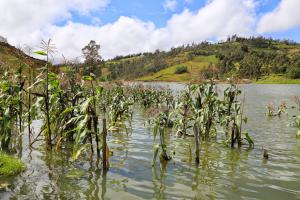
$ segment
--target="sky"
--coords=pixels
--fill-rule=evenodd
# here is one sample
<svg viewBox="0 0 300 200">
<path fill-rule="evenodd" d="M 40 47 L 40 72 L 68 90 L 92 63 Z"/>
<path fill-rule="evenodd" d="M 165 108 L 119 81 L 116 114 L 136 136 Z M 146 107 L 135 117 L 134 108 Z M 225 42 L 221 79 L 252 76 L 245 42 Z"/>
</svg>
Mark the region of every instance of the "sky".
<svg viewBox="0 0 300 200">
<path fill-rule="evenodd" d="M 41 0 L 0 0 L 0 36 L 6 37 L 10 43 L 16 46 L 29 45 L 35 50 L 39 49 L 41 41 L 51 38 L 57 49 L 57 53 L 53 56 L 57 60 L 63 56 L 69 59 L 81 59 L 81 50 L 90 40 L 94 40 L 101 45 L 101 54 L 103 58 L 108 59 L 116 56 L 142 52 L 151 52 L 157 49 L 167 50 L 174 46 L 200 42 L 205 40 L 214 42 L 224 40 L 229 36 L 236 34 L 245 37 L 261 35 L 278 39 L 289 39 L 300 42 L 300 0 Z"/>
</svg>

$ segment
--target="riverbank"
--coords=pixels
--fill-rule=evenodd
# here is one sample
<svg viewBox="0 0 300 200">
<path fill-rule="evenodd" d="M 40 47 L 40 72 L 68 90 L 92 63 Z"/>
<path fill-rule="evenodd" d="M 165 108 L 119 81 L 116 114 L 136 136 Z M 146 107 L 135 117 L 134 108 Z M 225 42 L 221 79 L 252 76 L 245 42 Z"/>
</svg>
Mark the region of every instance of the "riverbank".
<svg viewBox="0 0 300 200">
<path fill-rule="evenodd" d="M 160 72 L 160 74 L 155 74 L 148 76 L 143 77 L 136 79 L 136 81 L 145 82 L 168 82 L 189 83 L 196 83 L 207 82 L 210 80 L 192 79 L 192 75 L 187 74 L 189 73 L 182 74 L 178 74 L 180 75 L 169 73 L 165 74 Z M 258 84 L 300 84 L 300 79 L 292 79 L 283 74 L 272 74 L 272 75 L 261 77 L 261 78 L 257 80 L 251 79 L 241 79 L 237 80 L 238 84 L 249 84 L 253 83 Z M 217 83 L 228 83 L 228 80 L 216 80 Z"/>
<path fill-rule="evenodd" d="M 300 84 L 300 79 L 294 79 L 288 78 L 286 75 L 280 74 L 276 75 L 272 75 L 263 77 L 254 83 L 263 84 Z"/>
</svg>

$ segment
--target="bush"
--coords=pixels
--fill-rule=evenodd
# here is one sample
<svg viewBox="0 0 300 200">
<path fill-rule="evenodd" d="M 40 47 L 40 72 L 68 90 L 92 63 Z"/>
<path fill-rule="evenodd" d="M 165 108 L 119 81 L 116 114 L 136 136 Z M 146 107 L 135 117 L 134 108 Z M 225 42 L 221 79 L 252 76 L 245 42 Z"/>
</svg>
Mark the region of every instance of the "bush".
<svg viewBox="0 0 300 200">
<path fill-rule="evenodd" d="M 176 74 L 182 74 L 188 72 L 188 70 L 186 66 L 180 66 L 176 68 L 175 73 Z"/>
<path fill-rule="evenodd" d="M 300 68 L 295 67 L 289 70 L 289 77 L 293 79 L 297 79 L 300 78 Z"/>
</svg>

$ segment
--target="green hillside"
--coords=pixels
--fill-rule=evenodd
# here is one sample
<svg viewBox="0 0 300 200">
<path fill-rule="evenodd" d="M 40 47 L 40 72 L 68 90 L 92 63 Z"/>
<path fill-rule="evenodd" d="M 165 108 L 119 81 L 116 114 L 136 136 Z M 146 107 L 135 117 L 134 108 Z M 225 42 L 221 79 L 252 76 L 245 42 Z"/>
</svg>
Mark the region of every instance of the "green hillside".
<svg viewBox="0 0 300 200">
<path fill-rule="evenodd" d="M 140 80 L 141 81 L 200 81 L 211 78 L 219 79 L 221 81 L 233 76 L 240 79 L 250 79 L 254 82 L 263 83 L 300 83 L 300 45 L 295 42 L 287 40 L 274 40 L 261 37 L 243 38 L 233 36 L 226 41 L 214 44 L 206 42 L 172 48 L 169 52 L 157 51 L 153 53 L 147 53 L 124 56 L 120 56 L 106 62 L 106 66 L 109 72 L 108 79 Z M 187 68 L 183 73 L 175 73 L 178 68 Z"/>
<path fill-rule="evenodd" d="M 42 66 L 46 63 L 44 61 L 37 59 L 34 58 L 27 55 L 22 51 L 15 47 L 7 43 L 1 42 L 0 43 L 0 66 L 1 66 L 0 70 L 4 70 L 8 69 L 9 71 L 14 72 L 14 71 L 19 65 L 24 64 L 33 68 L 37 68 Z"/>
<path fill-rule="evenodd" d="M 203 81 L 213 78 L 220 81 L 223 81 L 230 77 L 234 77 L 238 79 L 245 79 L 260 83 L 300 83 L 300 44 L 287 40 L 277 40 L 260 37 L 243 38 L 235 36 L 228 38 L 226 42 L 213 43 L 203 42 L 199 44 L 184 45 L 172 48 L 168 51 L 162 51 L 148 52 L 124 56 L 119 56 L 101 63 L 91 70 L 85 63 L 74 64 L 70 67 L 75 67 L 78 73 L 82 75 L 87 71 L 92 73 L 95 68 L 99 73 L 99 80 L 118 80 L 159 81 L 173 81 L 178 82 Z M 20 63 L 24 63 L 34 68 L 43 66 L 45 62 L 28 56 L 18 49 L 6 43 L 0 43 L 0 62 L 1 70 L 6 69 L 14 70 Z M 65 65 L 57 65 L 52 69 L 56 72 L 63 72 L 67 69 Z"/>
<path fill-rule="evenodd" d="M 152 74 L 144 76 L 140 78 L 137 78 L 137 80 L 144 81 L 176 81 L 180 82 L 189 81 L 196 81 L 200 79 L 198 78 L 205 78 L 203 76 L 206 70 L 212 67 L 216 66 L 219 61 L 214 54 L 210 56 L 199 56 L 195 57 L 190 61 L 175 65 L 171 66 Z M 177 70 L 181 68 L 182 67 L 186 67 L 186 72 L 182 73 L 177 73 Z"/>
</svg>

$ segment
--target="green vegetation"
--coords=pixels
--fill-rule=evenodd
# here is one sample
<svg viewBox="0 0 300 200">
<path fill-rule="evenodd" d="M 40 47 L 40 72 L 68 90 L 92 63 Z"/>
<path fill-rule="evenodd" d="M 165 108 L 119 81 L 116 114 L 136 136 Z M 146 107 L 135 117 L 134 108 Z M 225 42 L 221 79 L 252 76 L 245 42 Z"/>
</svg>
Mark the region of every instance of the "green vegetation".
<svg viewBox="0 0 300 200">
<path fill-rule="evenodd" d="M 205 78 L 209 77 L 213 77 L 213 72 L 217 73 L 216 68 L 214 69 L 214 65 L 215 66 L 217 62 L 217 58 L 214 56 L 197 56 L 191 61 L 186 62 L 182 64 L 175 65 L 162 70 L 156 73 L 146 76 L 137 79 L 137 80 L 144 81 L 162 81 L 181 82 L 196 81 L 200 81 Z M 177 70 L 183 67 L 184 67 L 186 68 L 186 72 L 178 74 Z M 207 70 L 211 67 L 216 71 L 213 71 Z"/>
<path fill-rule="evenodd" d="M 221 80 L 225 80 L 229 77 L 233 77 L 241 79 L 250 79 L 255 81 L 260 79 L 260 78 L 285 74 L 287 80 L 274 79 L 266 82 L 271 83 L 298 83 L 298 81 L 291 81 L 300 77 L 300 45 L 292 41 L 285 40 L 281 41 L 261 37 L 243 38 L 234 36 L 227 39 L 227 41 L 214 44 L 203 42 L 200 44 L 187 45 L 174 48 L 167 52 L 156 51 L 155 53 L 147 53 L 134 55 L 130 55 L 129 58 L 120 56 L 106 62 L 110 72 L 109 79 L 135 79 L 143 81 L 180 81 L 184 82 L 189 81 L 199 81 L 213 78 Z M 176 69 L 182 66 L 186 66 L 188 70 L 187 73 L 180 74 L 176 74 Z"/>
<path fill-rule="evenodd" d="M 270 75 L 268 76 L 262 77 L 256 81 L 255 82 L 255 83 L 262 84 L 300 84 L 300 79 L 292 79 L 283 74 L 276 74 L 278 75 L 272 74 L 274 75 Z"/>
<path fill-rule="evenodd" d="M 89 152 L 92 156 L 96 150 L 98 159 L 102 158 L 103 171 L 109 167 L 109 158 L 112 154 L 106 142 L 106 118 L 108 123 L 108 130 L 129 132 L 133 115 L 132 107 L 138 104 L 142 106 L 147 113 L 153 113 L 148 119 L 153 130 L 154 140 L 158 134 L 159 142 L 155 149 L 153 161 L 155 161 L 160 150 L 160 162 L 171 160 L 165 140 L 165 130 L 174 128 L 185 137 L 193 130 L 196 143 L 196 162 L 199 163 L 199 152 L 201 141 L 215 140 L 217 124 L 221 121 L 227 121 L 222 123 L 232 148 L 238 143 L 238 148 L 241 148 L 242 135 L 240 117 L 243 113 L 240 102 L 235 98 L 240 94 L 233 84 L 225 93 L 225 97 L 234 95 L 223 100 L 218 97 L 215 83 L 190 85 L 177 99 L 169 90 L 161 89 L 145 88 L 140 86 L 132 87 L 126 87 L 119 84 L 102 85 L 98 82 L 96 76 L 92 73 L 88 76 L 80 76 L 80 72 L 70 66 L 63 76 L 49 71 L 49 58 L 54 48 L 50 41 L 44 43 L 43 51 L 35 52 L 46 57 L 46 63 L 37 77 L 33 78 L 31 86 L 29 80 L 21 78 L 22 72 L 18 69 L 17 76 L 12 76 L 5 72 L 0 86 L 0 95 L 6 98 L 1 98 L 2 111 L 0 117 L 0 122 L 4 128 L 0 132 L 2 150 L 8 150 L 15 145 L 13 138 L 21 136 L 15 133 L 15 124 L 19 125 L 19 133 L 23 131 L 24 121 L 19 119 L 26 119 L 29 114 L 28 125 L 34 120 L 42 120 L 42 126 L 39 134 L 33 139 L 29 133 L 29 143 L 31 147 L 36 141 L 43 141 L 48 150 L 55 148 L 57 150 L 71 144 L 73 151 L 73 159 L 77 160 L 82 153 Z M 32 94 L 31 99 L 20 98 L 28 93 Z M 197 57 L 201 63 L 208 61 L 207 58 Z M 101 126 L 104 131 L 100 132 L 99 118 L 103 118 Z M 21 110 L 20 104 L 24 105 L 28 113 Z M 80 78 L 81 82 L 76 81 L 76 76 Z M 210 57 L 209 61 L 215 58 Z M 233 128 L 229 128 L 231 123 Z"/>
<path fill-rule="evenodd" d="M 25 170 L 25 165 L 18 159 L 8 155 L 0 151 L 0 176 L 10 176 L 18 174 Z"/>
<path fill-rule="evenodd" d="M 176 68 L 175 74 L 180 74 L 187 73 L 188 72 L 187 67 L 183 66 L 180 66 Z"/>
</svg>

